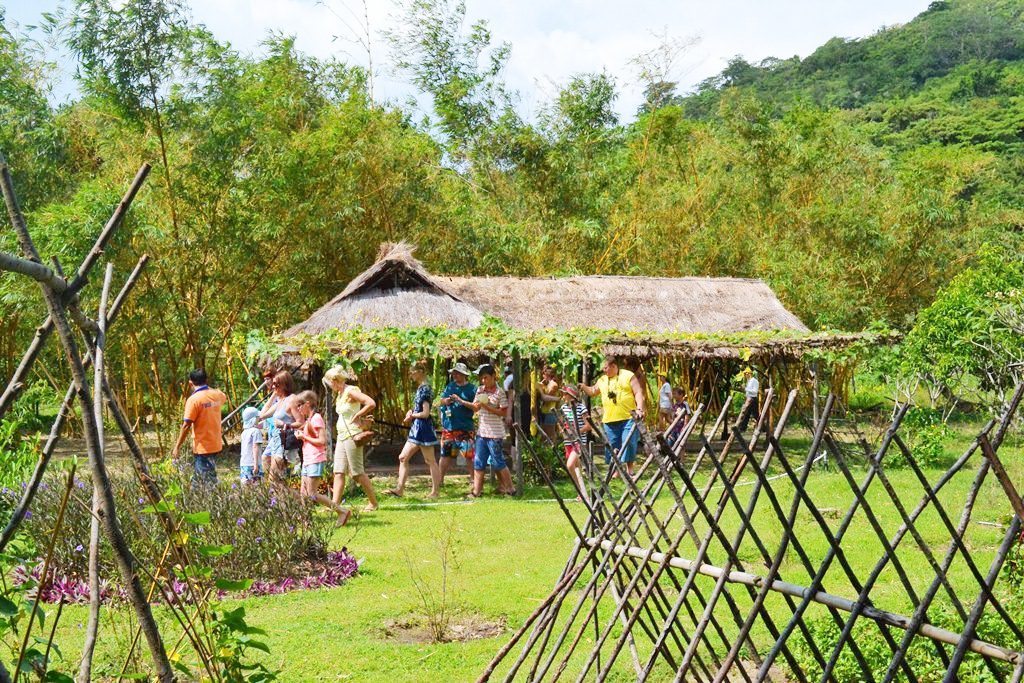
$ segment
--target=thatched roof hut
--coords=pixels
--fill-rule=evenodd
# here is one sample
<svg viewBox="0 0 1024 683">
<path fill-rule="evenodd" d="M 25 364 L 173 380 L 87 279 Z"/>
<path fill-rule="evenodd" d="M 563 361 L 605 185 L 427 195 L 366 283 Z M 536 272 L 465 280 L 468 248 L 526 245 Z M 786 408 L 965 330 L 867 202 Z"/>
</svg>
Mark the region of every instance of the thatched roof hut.
<svg viewBox="0 0 1024 683">
<path fill-rule="evenodd" d="M 770 288 L 761 280 L 740 278 L 587 276 L 559 278 L 487 277 L 448 277 L 431 275 L 412 254 L 413 248 L 405 244 L 384 245 L 376 262 L 306 320 L 283 332 L 283 338 L 353 327 L 427 327 L 444 326 L 455 329 L 478 327 L 486 315 L 494 316 L 516 330 L 588 328 L 660 335 L 673 333 L 728 334 L 747 332 L 771 332 L 810 333 L 807 327 L 782 305 Z"/>
<path fill-rule="evenodd" d="M 342 292 L 315 312 L 306 320 L 285 331 L 282 336 L 291 337 L 300 334 L 317 334 L 333 329 L 345 329 L 358 326 L 367 327 L 426 327 L 445 326 L 453 328 L 474 328 L 483 321 L 483 313 L 475 307 L 464 302 L 437 278 L 431 275 L 412 254 L 414 248 L 404 243 L 382 245 L 377 261 L 368 269 L 352 280 Z"/>
</svg>

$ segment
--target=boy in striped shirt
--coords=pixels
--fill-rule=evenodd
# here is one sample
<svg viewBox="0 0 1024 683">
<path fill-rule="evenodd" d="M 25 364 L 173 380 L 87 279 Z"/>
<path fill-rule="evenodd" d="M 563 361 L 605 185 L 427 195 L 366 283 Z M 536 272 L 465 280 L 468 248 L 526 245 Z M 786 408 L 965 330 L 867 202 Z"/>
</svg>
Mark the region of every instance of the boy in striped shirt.
<svg viewBox="0 0 1024 683">
<path fill-rule="evenodd" d="M 498 385 L 494 366 L 485 363 L 476 370 L 481 384 L 472 403 L 454 395 L 456 401 L 479 415 L 479 422 L 476 434 L 473 468 L 473 485 L 470 496 L 475 498 L 482 495 L 485 471 L 489 462 L 498 479 L 499 493 L 505 495 L 515 495 L 510 473 L 503 456 L 503 442 L 506 434 L 505 417 L 508 405 L 507 393 Z"/>
</svg>

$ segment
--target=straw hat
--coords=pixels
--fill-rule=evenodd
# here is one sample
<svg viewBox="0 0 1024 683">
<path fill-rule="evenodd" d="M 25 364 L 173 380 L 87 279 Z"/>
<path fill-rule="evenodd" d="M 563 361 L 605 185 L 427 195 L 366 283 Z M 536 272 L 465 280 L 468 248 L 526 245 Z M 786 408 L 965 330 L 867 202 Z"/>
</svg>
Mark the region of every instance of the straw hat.
<svg viewBox="0 0 1024 683">
<path fill-rule="evenodd" d="M 579 393 L 576 387 L 567 384 L 561 387 L 561 392 L 567 395 L 574 400 L 579 400 Z"/>
</svg>

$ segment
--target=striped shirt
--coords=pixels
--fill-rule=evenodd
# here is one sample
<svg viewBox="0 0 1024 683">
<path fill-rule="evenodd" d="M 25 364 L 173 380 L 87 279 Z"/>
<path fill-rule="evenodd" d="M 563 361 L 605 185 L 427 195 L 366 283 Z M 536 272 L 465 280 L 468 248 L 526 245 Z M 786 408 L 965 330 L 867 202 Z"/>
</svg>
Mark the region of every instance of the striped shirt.
<svg viewBox="0 0 1024 683">
<path fill-rule="evenodd" d="M 584 429 L 587 423 L 588 412 L 584 404 L 580 402 L 575 402 L 575 408 L 576 428 L 572 426 L 573 410 L 569 403 L 562 403 L 561 408 L 562 424 L 565 444 L 573 444 L 581 442 L 585 446 L 588 442 L 588 436 Z M 577 431 L 580 435 L 577 439 Z"/>
<path fill-rule="evenodd" d="M 504 411 L 500 416 L 482 408 L 478 413 L 479 423 L 477 435 L 486 438 L 504 438 L 506 434 L 504 418 Z M 489 391 L 482 387 L 478 389 L 475 398 L 475 402 L 485 405 L 507 409 L 508 401 L 506 393 L 500 388 L 496 386 L 493 390 Z"/>
</svg>

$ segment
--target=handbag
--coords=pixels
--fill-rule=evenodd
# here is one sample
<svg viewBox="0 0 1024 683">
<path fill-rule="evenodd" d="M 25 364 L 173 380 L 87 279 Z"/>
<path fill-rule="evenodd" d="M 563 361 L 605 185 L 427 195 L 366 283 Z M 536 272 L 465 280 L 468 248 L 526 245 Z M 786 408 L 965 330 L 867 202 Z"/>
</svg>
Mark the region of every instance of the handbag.
<svg viewBox="0 0 1024 683">
<path fill-rule="evenodd" d="M 351 438 L 356 446 L 362 447 L 370 443 L 374 436 L 374 431 L 368 427 L 368 423 L 372 423 L 373 418 L 370 416 L 363 416 L 356 425 L 361 428 L 359 432 L 351 436 Z M 345 424 L 347 430 L 351 433 L 352 429 L 347 420 L 339 412 L 339 416 Z"/>
<path fill-rule="evenodd" d="M 284 452 L 285 451 L 297 450 L 301 448 L 301 442 L 296 435 L 294 429 L 290 427 L 286 427 L 281 430 L 281 441 Z"/>
</svg>

